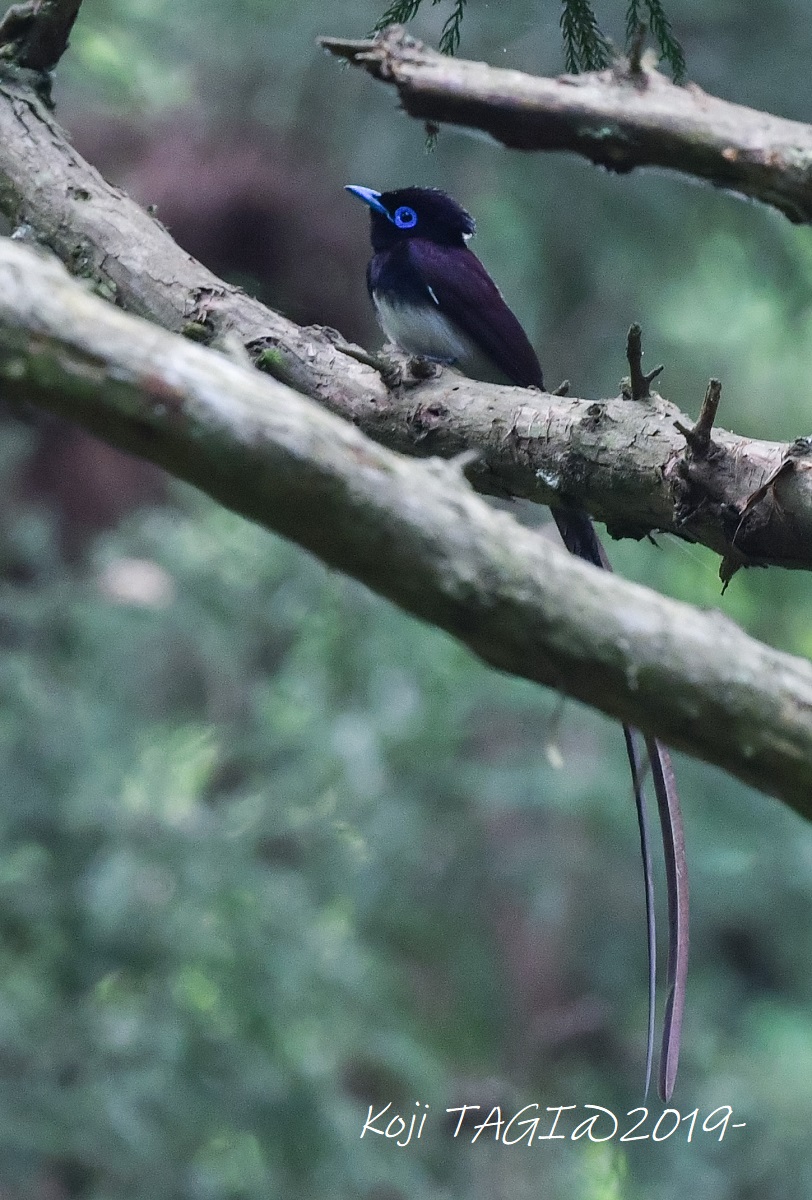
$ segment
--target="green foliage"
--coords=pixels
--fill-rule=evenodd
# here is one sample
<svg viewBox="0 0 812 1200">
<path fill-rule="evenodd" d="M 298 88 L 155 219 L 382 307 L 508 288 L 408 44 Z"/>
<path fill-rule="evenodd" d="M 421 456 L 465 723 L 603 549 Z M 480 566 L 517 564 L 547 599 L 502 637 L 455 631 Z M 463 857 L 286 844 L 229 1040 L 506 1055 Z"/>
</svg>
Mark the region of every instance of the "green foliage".
<svg viewBox="0 0 812 1200">
<path fill-rule="evenodd" d="M 564 40 L 565 60 L 567 70 L 574 72 L 582 70 L 597 70 L 607 66 L 611 56 L 611 47 L 599 28 L 596 17 L 589 0 L 564 0 L 560 21 Z"/>
<path fill-rule="evenodd" d="M 291 552 L 252 531 L 212 510 L 208 531 L 168 512 L 132 531 L 129 558 L 111 543 L 85 581 L 46 577 L 54 558 L 46 536 L 37 552 L 23 527 L 10 530 L 9 550 L 35 574 L 40 586 L 7 587 L 1 608 L 6 642 L 0 672 L 3 785 L 0 795 L 0 1046 L 0 1178 L 4 1190 L 29 1180 L 79 1178 L 85 1197 L 259 1197 L 307 1194 L 301 1175 L 340 1160 L 344 1139 L 357 1135 L 357 1106 L 340 1089 L 341 1073 L 362 1059 L 368 1072 L 392 1071 L 416 1089 L 428 1087 L 424 1053 L 404 1029 L 393 1039 L 388 1013 L 396 977 L 364 943 L 376 840 L 369 826 L 371 800 L 382 785 L 348 714 L 328 714 L 327 696 L 344 692 L 343 666 L 333 672 L 322 657 L 340 633 L 329 617 L 331 581 L 324 616 L 307 619 L 307 592 L 291 591 Z M 357 1195 L 352 1166 L 332 1175 L 332 1195 Z M 131 590 L 138 573 L 161 587 Z M 356 803 L 346 789 L 355 771 L 359 790 Z M 250 596 L 248 621 L 235 618 Z M 219 574 L 227 590 L 210 587 Z"/>
<path fill-rule="evenodd" d="M 812 830 L 779 805 L 699 763 L 679 759 L 694 908 L 689 1004 L 677 1105 L 683 1113 L 731 1102 L 748 1125 L 736 1139 L 597 1147 L 557 1143 L 535 1148 L 456 1144 L 432 1123 L 423 1142 L 397 1152 L 358 1136 L 370 1102 L 430 1100 L 433 1115 L 464 1098 L 606 1104 L 622 1112 L 639 1103 L 645 1021 L 645 952 L 635 830 L 619 731 L 582 708 L 484 669 L 460 649 L 283 544 L 186 491 L 97 541 L 83 565 L 62 562 L 49 517 L 16 499 L 14 466 L 29 456 L 26 428 L 4 425 L 0 440 L 0 914 L 0 1191 L 11 1200 L 267 1200 L 577 1198 L 808 1200 L 812 985 Z M 709 374 L 723 378 L 722 425 L 780 439 L 809 433 L 808 379 L 812 371 L 810 232 L 717 192 L 641 171 L 620 178 L 562 156 L 514 155 L 477 140 L 447 137 L 426 161 L 422 131 L 362 78 L 336 72 L 313 46 L 326 12 L 317 1 L 86 0 L 56 86 L 71 120 L 80 105 L 117 104 L 161 147 L 155 108 L 192 102 L 202 122 L 261 116 L 301 151 L 301 176 L 275 163 L 292 210 L 325 195 L 332 204 L 328 239 L 314 247 L 312 222 L 289 237 L 296 278 L 312 277 L 313 322 L 333 240 L 355 267 L 346 320 L 364 303 L 365 222 L 340 200 L 339 182 L 434 183 L 458 195 L 480 220 L 476 246 L 530 331 L 551 382 L 570 377 L 575 395 L 614 394 L 629 323 L 641 321 L 648 366 L 664 360 L 663 394 L 696 414 Z M 668 0 L 704 88 L 803 118 L 812 34 L 804 5 L 787 1 L 746 11 Z M 715 555 L 666 537 L 659 544 L 608 543 L 615 568 L 647 585 L 728 614 L 770 643 L 811 656 L 810 579 L 804 572 L 742 571 L 721 599 Z M 559 66 L 558 6 L 515 0 L 509 5 L 468 5 L 465 32 L 478 57 L 548 74 Z M 361 2 L 341 10 L 346 29 L 366 29 L 381 6 Z"/>
<path fill-rule="evenodd" d="M 662 58 L 670 65 L 675 82 L 681 82 L 685 79 L 686 65 L 683 49 L 675 37 L 671 25 L 660 0 L 629 0 L 626 19 L 626 29 L 627 45 L 631 44 L 640 26 L 648 25 L 656 40 Z"/>
<path fill-rule="evenodd" d="M 391 24 L 404 24 L 413 19 L 419 11 L 423 0 L 392 0 L 391 4 L 387 7 L 382 16 L 375 26 L 375 30 L 380 30 Z M 432 0 L 433 4 L 440 0 Z"/>
<path fill-rule="evenodd" d="M 26 1190 L 37 1178 L 89 1200 L 210 1200 L 371 1196 L 377 1178 L 421 1200 L 436 1200 L 469 1169 L 461 1148 L 445 1143 L 439 1121 L 424 1150 L 392 1158 L 379 1143 L 357 1139 L 369 1103 L 453 1102 L 457 1075 L 481 1071 L 497 1057 L 516 1014 L 496 962 L 497 895 L 539 891 L 536 861 L 500 851 L 499 821 L 524 808 L 530 829 L 542 818 L 537 800 L 551 774 L 536 734 L 548 721 L 551 701 L 536 688 L 492 675 L 449 639 L 422 627 L 258 529 L 183 491 L 176 507 L 144 515 L 99 544 L 86 572 L 62 569 L 48 523 L 25 509 L 7 517 L 2 550 L 7 576 L 0 604 L 0 1062 L 0 1188 Z M 11 425 L 4 436 L 4 490 L 27 447 Z M 517 758 L 490 741 L 495 727 L 527 749 Z M 564 1195 L 580 1159 L 549 1171 Z M 536 846 L 551 880 L 561 848 Z M 594 774 L 597 763 L 571 769 L 566 790 Z"/>
<path fill-rule="evenodd" d="M 535 1194 L 539 1157 L 450 1142 L 437 1122 L 426 1142 L 398 1155 L 358 1136 L 369 1103 L 431 1101 L 433 1111 L 474 1096 L 482 1075 L 504 1105 L 598 1102 L 624 1111 L 637 1102 L 645 1015 L 644 958 L 635 838 L 619 731 L 522 683 L 490 673 L 447 637 L 419 625 L 255 527 L 182 489 L 173 507 L 142 515 L 99 543 L 85 571 L 63 569 L 47 521 L 24 508 L 6 513 L 2 544 L 0 707 L 0 1187 L 26 1197 L 35 1179 L 73 1188 L 80 1200 L 259 1200 L 275 1193 L 301 1200 L 373 1198 L 380 1183 L 419 1200 L 485 1200 L 494 1169 L 511 1195 Z M 696 945 L 683 1083 L 689 1105 L 731 1101 L 757 1112 L 765 1080 L 786 1118 L 781 1155 L 806 1154 L 806 1125 L 797 1117 L 810 1074 L 802 1068 L 812 905 L 812 830 L 719 777 L 706 805 L 707 768 L 679 764 L 690 821 Z M 665 1179 L 712 1166 L 718 1147 L 662 1145 L 654 1159 L 621 1156 L 585 1143 L 543 1163 L 547 1196 L 666 1196 Z M 780 909 L 790 954 L 762 924 L 758 954 L 780 961 L 784 991 L 747 1006 L 748 987 L 733 968 L 702 952 L 724 929 L 746 927 L 753 902 Z M 601 997 L 603 1052 L 579 1036 L 548 1048 L 532 1031 L 594 1002 Z M 697 597 L 698 586 L 682 565 L 648 551 L 648 578 Z M 4 493 L 27 444 L 13 425 L 1 440 Z M 792 1068 L 775 1081 L 763 1062 L 790 1048 Z M 745 1050 L 751 1039 L 764 1048 L 751 1064 Z M 550 767 L 549 743 L 567 770 Z"/>
<path fill-rule="evenodd" d="M 453 0 L 453 10 L 444 23 L 439 44 L 441 52 L 453 55 L 459 47 L 461 26 L 467 0 Z M 423 0 L 393 0 L 373 29 L 377 31 L 393 23 L 404 24 L 413 19 L 419 11 Z M 442 0 L 431 0 L 432 5 L 438 5 Z"/>
<path fill-rule="evenodd" d="M 562 0 L 560 23 L 563 38 L 566 69 L 571 72 L 598 70 L 608 65 L 612 57 L 612 44 L 602 31 L 590 0 Z M 656 40 L 661 56 L 669 65 L 677 82 L 684 80 L 686 66 L 682 47 L 674 35 L 671 25 L 660 0 L 628 0 L 626 19 L 627 45 L 631 44 L 640 25 L 647 25 Z M 467 0 L 454 0 L 454 9 L 444 24 L 439 45 L 442 52 L 454 55 L 459 46 L 461 37 L 461 27 Z M 393 23 L 404 24 L 416 17 L 424 0 L 392 0 L 375 27 L 377 31 Z M 432 0 L 433 6 L 441 0 Z"/>
<path fill-rule="evenodd" d="M 439 45 L 441 52 L 452 55 L 459 49 L 461 24 L 467 0 L 455 0 L 453 11 L 444 24 Z"/>
</svg>

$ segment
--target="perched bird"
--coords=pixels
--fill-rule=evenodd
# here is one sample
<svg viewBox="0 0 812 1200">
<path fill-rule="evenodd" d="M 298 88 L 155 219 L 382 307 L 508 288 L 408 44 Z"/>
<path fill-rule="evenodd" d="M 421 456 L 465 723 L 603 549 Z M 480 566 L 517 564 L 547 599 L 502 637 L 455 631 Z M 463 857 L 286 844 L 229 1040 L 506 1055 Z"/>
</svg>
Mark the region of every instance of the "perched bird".
<svg viewBox="0 0 812 1200">
<path fill-rule="evenodd" d="M 544 389 L 540 362 L 522 327 L 481 262 L 466 245 L 475 232 L 475 221 L 454 199 L 441 190 L 412 187 L 381 193 L 365 187 L 350 186 L 346 189 L 370 207 L 372 255 L 367 271 L 367 286 L 381 326 L 390 341 L 407 354 L 456 367 L 471 378 Z M 648 737 L 645 742 L 651 766 L 662 830 L 668 892 L 669 937 L 668 986 L 659 1074 L 659 1092 L 665 1102 L 671 1098 L 677 1071 L 686 982 L 688 946 L 688 889 L 681 813 L 668 751 L 656 740 Z M 623 726 L 637 807 L 645 879 L 649 961 L 649 1015 L 646 1080 L 648 1090 L 653 1050 L 655 982 L 655 938 L 652 877 L 642 773 L 635 730 Z M 589 516 L 577 508 L 563 503 L 550 510 L 568 551 L 603 569 L 611 569 Z"/>
</svg>

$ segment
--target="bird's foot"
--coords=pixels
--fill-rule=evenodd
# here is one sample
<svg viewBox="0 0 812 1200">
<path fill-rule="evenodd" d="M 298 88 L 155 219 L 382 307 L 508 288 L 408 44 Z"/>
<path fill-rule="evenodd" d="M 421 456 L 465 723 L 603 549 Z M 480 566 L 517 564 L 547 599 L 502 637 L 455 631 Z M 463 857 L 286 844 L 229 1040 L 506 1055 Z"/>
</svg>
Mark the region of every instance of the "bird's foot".
<svg viewBox="0 0 812 1200">
<path fill-rule="evenodd" d="M 378 356 L 377 368 L 386 386 L 391 390 L 398 388 L 413 388 L 427 380 L 435 378 L 441 373 L 443 364 L 435 360 L 417 355 L 405 355 L 393 343 L 389 343 Z"/>
<path fill-rule="evenodd" d="M 425 381 L 436 377 L 442 371 L 442 364 L 420 356 L 412 356 L 406 357 L 394 347 L 388 346 L 375 357 L 375 366 L 387 388 L 393 390 L 400 388 L 413 388 Z"/>
<path fill-rule="evenodd" d="M 339 351 L 377 371 L 389 391 L 402 387 L 414 387 L 427 380 L 435 378 L 441 373 L 444 364 L 421 356 L 405 356 L 397 347 L 390 343 L 381 351 L 374 353 L 369 353 L 354 345 L 345 343 L 337 331 L 324 327 L 321 331 L 335 347 Z"/>
<path fill-rule="evenodd" d="M 397 361 L 384 352 L 369 353 L 357 346 L 345 342 L 337 331 L 324 326 L 322 332 L 338 351 L 377 371 L 388 390 L 393 390 L 401 384 L 404 368 L 403 363 Z"/>
<path fill-rule="evenodd" d="M 414 384 L 427 380 L 436 378 L 442 372 L 443 364 L 434 359 L 430 359 L 420 356 L 414 356 L 409 359 L 408 365 L 408 369 Z"/>
<path fill-rule="evenodd" d="M 389 391 L 395 390 L 403 384 L 405 371 L 403 363 L 382 352 L 376 356 L 376 367 L 383 382 Z"/>
</svg>

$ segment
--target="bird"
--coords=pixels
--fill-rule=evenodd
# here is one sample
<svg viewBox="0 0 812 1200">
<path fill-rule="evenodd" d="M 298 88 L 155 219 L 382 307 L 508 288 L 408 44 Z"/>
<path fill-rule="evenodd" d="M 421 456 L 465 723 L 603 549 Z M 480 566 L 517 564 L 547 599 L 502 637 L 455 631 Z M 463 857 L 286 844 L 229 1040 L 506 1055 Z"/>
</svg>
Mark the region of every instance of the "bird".
<svg viewBox="0 0 812 1200">
<path fill-rule="evenodd" d="M 346 190 L 365 204 L 370 211 L 372 255 L 367 268 L 367 287 L 379 322 L 387 338 L 406 355 L 458 369 L 469 378 L 544 390 L 542 367 L 526 333 L 483 264 L 467 245 L 475 232 L 475 220 L 455 199 L 440 189 L 411 186 L 383 192 L 348 184 Z M 657 1088 L 665 1103 L 670 1099 L 676 1082 L 686 990 L 689 934 L 688 881 L 682 818 L 674 774 L 667 749 L 656 738 L 644 738 L 661 824 L 668 898 L 668 945 L 667 990 Z M 652 1066 L 655 1024 L 656 956 L 652 869 L 643 781 L 644 772 L 635 729 L 622 726 L 634 789 L 643 864 L 647 920 L 649 1005 L 645 1089 L 648 1094 Z M 562 502 L 551 507 L 552 517 L 569 552 L 601 569 L 612 570 L 589 515 L 574 504 Z"/>
</svg>

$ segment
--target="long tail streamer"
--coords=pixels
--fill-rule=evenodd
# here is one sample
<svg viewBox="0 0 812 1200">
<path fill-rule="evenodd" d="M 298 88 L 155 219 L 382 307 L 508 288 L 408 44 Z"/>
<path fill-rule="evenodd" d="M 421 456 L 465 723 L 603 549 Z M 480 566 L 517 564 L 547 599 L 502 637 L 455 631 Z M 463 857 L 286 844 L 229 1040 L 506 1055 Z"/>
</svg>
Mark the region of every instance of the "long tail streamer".
<svg viewBox="0 0 812 1200">
<path fill-rule="evenodd" d="M 676 783 L 668 750 L 657 740 L 647 737 L 645 744 L 650 761 L 661 826 L 668 898 L 668 937 L 667 993 L 658 1079 L 659 1096 L 668 1103 L 673 1092 L 677 1074 L 686 991 L 689 944 L 689 894 L 683 823 Z M 656 1004 L 656 932 L 653 877 L 648 818 L 635 730 L 624 724 L 623 729 L 632 777 L 643 865 L 647 930 L 649 1003 L 645 1090 L 648 1094 L 652 1068 Z M 603 569 L 612 570 L 606 554 L 589 517 L 581 510 L 556 506 L 551 512 L 566 548 L 573 554 Z"/>
</svg>

